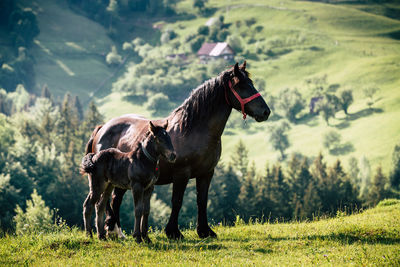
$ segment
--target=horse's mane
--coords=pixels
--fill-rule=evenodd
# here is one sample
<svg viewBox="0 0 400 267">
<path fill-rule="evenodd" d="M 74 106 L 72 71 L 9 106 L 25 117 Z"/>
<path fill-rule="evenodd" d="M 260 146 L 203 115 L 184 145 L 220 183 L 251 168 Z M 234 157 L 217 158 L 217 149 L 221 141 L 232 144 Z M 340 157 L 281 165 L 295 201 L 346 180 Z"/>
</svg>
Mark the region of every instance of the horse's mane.
<svg viewBox="0 0 400 267">
<path fill-rule="evenodd" d="M 181 116 L 179 121 L 180 127 L 183 132 L 188 132 L 193 124 L 206 118 L 213 114 L 220 104 L 221 101 L 225 101 L 224 91 L 225 89 L 224 85 L 232 71 L 231 69 L 221 73 L 216 77 L 210 79 L 206 81 L 193 90 L 189 96 L 179 107 L 174 110 L 171 114 L 175 116 Z"/>
</svg>

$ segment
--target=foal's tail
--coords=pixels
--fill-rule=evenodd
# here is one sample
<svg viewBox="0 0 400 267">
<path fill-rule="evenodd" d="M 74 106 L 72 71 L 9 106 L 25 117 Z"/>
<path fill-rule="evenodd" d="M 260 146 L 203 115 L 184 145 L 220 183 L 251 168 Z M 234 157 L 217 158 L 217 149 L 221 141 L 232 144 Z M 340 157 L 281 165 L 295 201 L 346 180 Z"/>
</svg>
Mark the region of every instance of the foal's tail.
<svg viewBox="0 0 400 267">
<path fill-rule="evenodd" d="M 92 147 L 94 138 L 97 133 L 102 127 L 104 125 L 97 125 L 92 133 L 92 134 L 87 144 L 86 145 L 85 150 L 85 154 L 89 154 L 89 153 L 93 152 L 93 148 Z"/>
<path fill-rule="evenodd" d="M 93 173 L 94 169 L 93 155 L 94 157 L 95 153 L 88 153 L 87 155 L 83 157 L 82 162 L 80 168 L 80 172 L 82 175 L 89 174 Z"/>
</svg>

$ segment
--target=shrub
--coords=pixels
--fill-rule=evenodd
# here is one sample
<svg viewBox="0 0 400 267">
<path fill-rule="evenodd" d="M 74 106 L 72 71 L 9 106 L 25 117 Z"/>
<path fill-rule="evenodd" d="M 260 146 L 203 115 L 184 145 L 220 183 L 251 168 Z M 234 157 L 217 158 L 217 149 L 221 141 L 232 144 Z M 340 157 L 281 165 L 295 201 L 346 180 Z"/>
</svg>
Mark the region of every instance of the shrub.
<svg viewBox="0 0 400 267">
<path fill-rule="evenodd" d="M 152 111 L 153 115 L 163 115 L 170 111 L 170 110 L 172 106 L 171 102 L 169 100 L 168 96 L 167 96 L 162 93 L 157 93 L 150 97 L 147 102 L 146 107 L 148 110 Z"/>
<path fill-rule="evenodd" d="M 112 65 L 116 65 L 121 63 L 122 61 L 122 57 L 119 55 L 115 46 L 112 46 L 111 51 L 111 52 L 107 54 L 106 59 L 107 64 Z"/>
<path fill-rule="evenodd" d="M 323 146 L 330 151 L 331 151 L 338 148 L 340 146 L 341 140 L 341 135 L 337 132 L 333 130 L 330 131 L 324 134 L 323 139 Z"/>
<path fill-rule="evenodd" d="M 47 231 L 51 230 L 54 226 L 52 219 L 53 215 L 50 211 L 41 197 L 35 189 L 31 196 L 31 200 L 27 200 L 26 203 L 27 207 L 25 213 L 18 204 L 15 210 L 16 214 L 14 218 L 16 225 L 16 233 L 19 234 L 31 233 L 36 232 Z"/>
<path fill-rule="evenodd" d="M 291 89 L 287 88 L 279 92 L 278 99 L 276 106 L 278 108 L 278 112 L 282 116 L 286 117 L 289 121 L 294 122 L 296 121 L 296 117 L 298 113 L 299 113 L 304 109 L 305 105 L 305 101 L 302 97 L 300 93 L 297 89 Z"/>
</svg>

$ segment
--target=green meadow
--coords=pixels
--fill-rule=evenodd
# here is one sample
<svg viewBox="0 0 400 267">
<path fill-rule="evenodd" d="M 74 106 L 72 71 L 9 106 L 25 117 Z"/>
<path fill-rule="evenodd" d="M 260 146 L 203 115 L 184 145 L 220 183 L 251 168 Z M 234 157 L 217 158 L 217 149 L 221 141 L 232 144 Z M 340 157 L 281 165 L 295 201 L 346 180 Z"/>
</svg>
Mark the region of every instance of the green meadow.
<svg viewBox="0 0 400 267">
<path fill-rule="evenodd" d="M 394 266 L 400 265 L 400 204 L 398 200 L 385 200 L 375 208 L 358 212 L 349 216 L 345 212 L 337 214 L 336 218 L 326 219 L 316 218 L 311 222 L 265 223 L 252 222 L 246 225 L 239 219 L 234 227 L 220 226 L 213 226 L 219 238 L 199 240 L 194 230 L 187 230 L 183 232 L 186 238 L 182 241 L 169 241 L 161 231 L 154 231 L 150 234 L 151 244 L 137 244 L 130 235 L 126 241 L 100 241 L 96 239 L 89 239 L 80 229 L 61 229 L 57 232 L 29 234 L 22 236 L 8 235 L 0 239 L 0 265 L 5 266 L 19 266 L 23 265 L 36 266 L 129 266 L 133 265 L 150 266 L 268 266 L 308 266 L 312 265 L 327 266 Z"/>
</svg>

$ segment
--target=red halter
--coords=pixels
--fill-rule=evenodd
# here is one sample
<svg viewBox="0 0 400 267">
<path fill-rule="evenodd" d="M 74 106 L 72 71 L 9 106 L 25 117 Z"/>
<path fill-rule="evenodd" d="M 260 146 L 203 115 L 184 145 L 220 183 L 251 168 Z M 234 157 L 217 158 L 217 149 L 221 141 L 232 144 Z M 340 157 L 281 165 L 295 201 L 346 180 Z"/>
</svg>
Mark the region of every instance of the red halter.
<svg viewBox="0 0 400 267">
<path fill-rule="evenodd" d="M 245 120 L 247 115 L 244 110 L 244 105 L 249 102 L 262 95 L 259 93 L 257 93 L 251 96 L 244 99 L 242 99 L 238 93 L 233 89 L 231 81 L 229 80 L 228 84 L 230 89 L 236 98 L 239 102 L 241 106 L 241 110 L 243 115 L 243 120 Z M 225 89 L 225 98 L 228 104 L 230 104 L 228 100 L 227 93 Z"/>
</svg>

